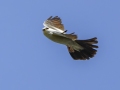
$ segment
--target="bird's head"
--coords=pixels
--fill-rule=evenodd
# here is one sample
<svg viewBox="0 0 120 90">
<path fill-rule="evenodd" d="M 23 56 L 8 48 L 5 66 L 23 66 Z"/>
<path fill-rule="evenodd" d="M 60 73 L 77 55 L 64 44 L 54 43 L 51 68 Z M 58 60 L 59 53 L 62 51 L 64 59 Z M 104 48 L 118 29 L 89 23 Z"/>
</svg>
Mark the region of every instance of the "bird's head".
<svg viewBox="0 0 120 90">
<path fill-rule="evenodd" d="M 48 30 L 50 28 L 45 27 L 41 30 L 43 30 L 43 32 Z"/>
</svg>

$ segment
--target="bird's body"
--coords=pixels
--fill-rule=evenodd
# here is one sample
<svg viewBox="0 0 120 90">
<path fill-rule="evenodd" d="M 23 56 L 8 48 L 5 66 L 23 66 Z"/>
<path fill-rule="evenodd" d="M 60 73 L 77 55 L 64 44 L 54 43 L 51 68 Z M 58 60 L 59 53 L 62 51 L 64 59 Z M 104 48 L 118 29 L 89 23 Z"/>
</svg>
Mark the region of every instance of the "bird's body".
<svg viewBox="0 0 120 90">
<path fill-rule="evenodd" d="M 44 32 L 44 35 L 51 40 L 60 44 L 68 45 L 69 42 L 72 42 L 72 40 L 68 38 L 62 36 L 56 35 L 54 35 L 48 32 Z"/>
<path fill-rule="evenodd" d="M 58 31 L 56 35 L 56 32 L 52 32 L 48 30 L 50 29 L 48 29 L 44 31 L 44 35 L 51 40 L 57 43 L 62 44 L 64 45 L 73 47 L 74 49 L 78 51 L 79 50 L 83 48 L 73 40 L 65 36 L 67 34 L 62 34 L 59 32 Z M 60 35 L 59 36 L 59 34 L 60 34 Z"/>
<path fill-rule="evenodd" d="M 43 32 L 46 37 L 55 42 L 61 44 L 66 45 L 68 48 L 68 50 L 70 54 L 73 58 L 73 59 L 78 60 L 78 59 L 85 60 L 90 58 L 94 56 L 95 53 L 96 55 L 96 50 L 92 48 L 98 48 L 98 46 L 92 44 L 96 44 L 97 42 L 97 38 L 94 38 L 86 40 L 77 40 L 77 35 L 73 34 L 74 33 L 68 34 L 64 33 L 67 31 L 63 29 L 65 28 L 64 27 L 62 23 L 61 24 L 61 19 L 57 16 L 53 18 L 51 17 L 46 20 L 43 25 L 44 25 Z"/>
</svg>

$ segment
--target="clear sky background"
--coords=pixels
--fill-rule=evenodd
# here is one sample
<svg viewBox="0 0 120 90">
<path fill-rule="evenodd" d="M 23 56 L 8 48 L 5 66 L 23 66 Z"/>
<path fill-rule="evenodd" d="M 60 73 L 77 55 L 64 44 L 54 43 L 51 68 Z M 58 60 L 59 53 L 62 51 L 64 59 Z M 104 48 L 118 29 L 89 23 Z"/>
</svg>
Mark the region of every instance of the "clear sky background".
<svg viewBox="0 0 120 90">
<path fill-rule="evenodd" d="M 120 0 L 1 0 L 0 3 L 0 90 L 120 90 Z M 94 37 L 98 37 L 99 44 L 98 42 L 99 47 L 97 55 L 93 58 L 89 60 L 83 61 L 76 61 L 72 59 L 67 50 L 66 46 L 55 43 L 46 38 L 43 34 L 42 30 L 43 26 L 43 22 L 51 15 L 53 16 L 57 16 L 61 17 L 62 21 L 69 33 L 74 32 L 79 36 L 79 39 L 88 39 Z"/>
</svg>

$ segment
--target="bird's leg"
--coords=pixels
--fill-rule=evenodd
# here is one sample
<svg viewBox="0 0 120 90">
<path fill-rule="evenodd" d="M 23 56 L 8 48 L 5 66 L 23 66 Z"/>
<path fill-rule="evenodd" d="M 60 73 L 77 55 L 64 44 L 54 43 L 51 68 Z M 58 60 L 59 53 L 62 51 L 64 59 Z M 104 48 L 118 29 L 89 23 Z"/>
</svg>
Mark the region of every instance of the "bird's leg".
<svg viewBox="0 0 120 90">
<path fill-rule="evenodd" d="M 68 31 L 66 30 L 63 32 L 61 33 L 63 34 Z"/>
<path fill-rule="evenodd" d="M 69 34 L 75 34 L 75 32 L 71 33 Z"/>
</svg>

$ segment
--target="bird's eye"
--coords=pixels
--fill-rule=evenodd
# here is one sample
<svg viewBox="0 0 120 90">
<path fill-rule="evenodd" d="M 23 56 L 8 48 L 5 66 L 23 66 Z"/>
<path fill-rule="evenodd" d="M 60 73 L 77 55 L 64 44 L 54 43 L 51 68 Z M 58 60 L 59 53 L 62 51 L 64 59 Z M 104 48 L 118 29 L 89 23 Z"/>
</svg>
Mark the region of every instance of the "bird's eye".
<svg viewBox="0 0 120 90">
<path fill-rule="evenodd" d="M 45 28 L 48 29 L 50 28 Z"/>
</svg>

